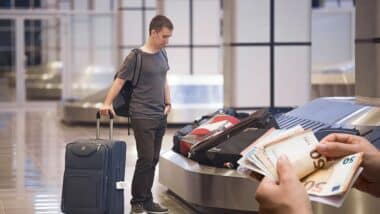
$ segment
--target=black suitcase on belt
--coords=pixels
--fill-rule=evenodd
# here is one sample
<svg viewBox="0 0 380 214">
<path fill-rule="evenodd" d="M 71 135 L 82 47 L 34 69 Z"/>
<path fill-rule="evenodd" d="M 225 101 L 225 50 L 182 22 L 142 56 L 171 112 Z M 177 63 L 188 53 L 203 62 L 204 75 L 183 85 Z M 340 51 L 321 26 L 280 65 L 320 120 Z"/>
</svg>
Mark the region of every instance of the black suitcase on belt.
<svg viewBox="0 0 380 214">
<path fill-rule="evenodd" d="M 250 145 L 265 133 L 268 129 L 252 129 L 250 128 L 230 138 L 224 142 L 210 149 L 206 153 L 206 155 L 210 161 L 212 166 L 223 168 L 232 168 L 236 169 L 238 166 L 237 161 L 242 157 L 240 154 L 244 149 Z"/>
<path fill-rule="evenodd" d="M 235 125 L 228 128 L 222 132 L 216 135 L 209 138 L 204 141 L 197 144 L 194 144 L 190 150 L 189 158 L 203 164 L 209 165 L 213 165 L 207 157 L 206 152 L 210 149 L 224 142 L 233 136 L 239 133 L 248 128 L 268 129 L 273 127 L 278 129 L 278 125 L 272 114 L 266 109 L 259 109 L 243 119 Z"/>
<path fill-rule="evenodd" d="M 113 115 L 110 113 L 110 139 L 108 140 L 99 138 L 100 115 L 98 111 L 97 116 L 97 134 L 96 139 L 88 139 L 78 140 L 66 145 L 65 160 L 65 167 L 63 183 L 61 207 L 62 212 L 69 214 L 124 214 L 124 197 L 123 190 L 116 189 L 116 182 L 124 181 L 126 149 L 126 145 L 124 141 L 116 140 L 112 140 L 113 122 Z"/>
</svg>

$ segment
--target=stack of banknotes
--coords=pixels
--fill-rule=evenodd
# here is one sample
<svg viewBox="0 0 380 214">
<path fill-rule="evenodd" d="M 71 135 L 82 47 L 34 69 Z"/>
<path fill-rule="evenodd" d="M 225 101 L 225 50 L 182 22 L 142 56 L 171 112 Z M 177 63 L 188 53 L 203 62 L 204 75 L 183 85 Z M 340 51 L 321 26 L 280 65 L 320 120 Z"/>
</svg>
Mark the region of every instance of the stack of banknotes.
<svg viewBox="0 0 380 214">
<path fill-rule="evenodd" d="M 347 194 L 362 170 L 361 165 L 363 153 L 358 153 L 354 154 L 334 160 L 329 160 L 316 151 L 316 146 L 319 142 L 311 130 L 305 130 L 299 125 L 287 130 L 282 130 L 270 129 L 264 135 L 254 142 L 242 152 L 242 158 L 238 161 L 239 165 L 238 171 L 252 178 L 260 180 L 263 176 L 267 176 L 273 180 L 278 182 L 278 176 L 276 167 L 277 159 L 282 155 L 286 155 L 294 167 L 298 177 L 304 185 L 311 200 L 337 207 L 342 205 Z"/>
</svg>

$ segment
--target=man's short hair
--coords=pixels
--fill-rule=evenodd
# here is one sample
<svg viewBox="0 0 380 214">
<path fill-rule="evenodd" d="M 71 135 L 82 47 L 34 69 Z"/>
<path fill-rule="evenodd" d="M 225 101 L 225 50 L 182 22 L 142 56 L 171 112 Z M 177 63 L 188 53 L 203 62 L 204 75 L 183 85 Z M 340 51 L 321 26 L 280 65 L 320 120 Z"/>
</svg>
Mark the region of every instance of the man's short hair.
<svg viewBox="0 0 380 214">
<path fill-rule="evenodd" d="M 164 27 L 169 28 L 167 29 L 173 30 L 173 25 L 169 18 L 163 15 L 156 15 L 151 21 L 149 27 L 149 35 L 150 35 L 152 30 L 156 30 L 158 32 Z"/>
</svg>

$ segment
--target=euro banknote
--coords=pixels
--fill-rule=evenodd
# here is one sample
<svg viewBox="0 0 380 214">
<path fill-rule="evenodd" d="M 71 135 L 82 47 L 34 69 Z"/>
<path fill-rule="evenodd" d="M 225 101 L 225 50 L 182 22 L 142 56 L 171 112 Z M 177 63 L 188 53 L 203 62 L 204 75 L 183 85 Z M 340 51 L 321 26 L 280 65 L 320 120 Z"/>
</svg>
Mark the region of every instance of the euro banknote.
<svg viewBox="0 0 380 214">
<path fill-rule="evenodd" d="M 266 176 L 278 182 L 278 177 L 276 164 L 279 157 L 285 155 L 292 164 L 298 177 L 304 185 L 311 199 L 316 201 L 334 206 L 341 206 L 343 200 L 360 172 L 360 166 L 363 157 L 362 153 L 353 154 L 336 160 L 329 160 L 317 152 L 316 147 L 319 142 L 311 130 L 304 130 L 300 125 L 288 130 L 277 130 L 271 129 L 260 138 L 254 142 L 242 152 L 242 157 L 238 162 L 240 166 L 240 172 L 255 178 Z"/>
</svg>

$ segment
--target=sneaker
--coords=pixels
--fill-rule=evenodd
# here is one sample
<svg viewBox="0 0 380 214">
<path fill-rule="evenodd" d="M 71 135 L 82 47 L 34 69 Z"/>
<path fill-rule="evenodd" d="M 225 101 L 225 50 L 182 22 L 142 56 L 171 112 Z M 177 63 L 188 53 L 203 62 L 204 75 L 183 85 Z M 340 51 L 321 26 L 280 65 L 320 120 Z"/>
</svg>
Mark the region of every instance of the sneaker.
<svg viewBox="0 0 380 214">
<path fill-rule="evenodd" d="M 148 214 L 166 214 L 168 213 L 168 209 L 164 207 L 163 208 L 160 204 L 152 202 L 153 203 L 149 203 L 145 205 L 144 204 L 144 208 Z"/>
<path fill-rule="evenodd" d="M 131 210 L 130 214 L 146 214 L 146 213 L 142 204 L 141 203 L 137 203 L 135 204 L 131 204 Z"/>
</svg>

